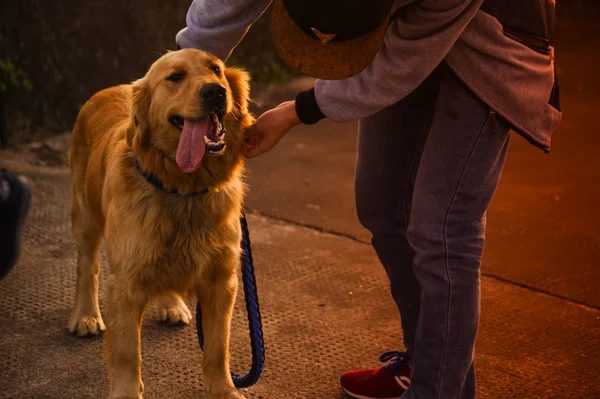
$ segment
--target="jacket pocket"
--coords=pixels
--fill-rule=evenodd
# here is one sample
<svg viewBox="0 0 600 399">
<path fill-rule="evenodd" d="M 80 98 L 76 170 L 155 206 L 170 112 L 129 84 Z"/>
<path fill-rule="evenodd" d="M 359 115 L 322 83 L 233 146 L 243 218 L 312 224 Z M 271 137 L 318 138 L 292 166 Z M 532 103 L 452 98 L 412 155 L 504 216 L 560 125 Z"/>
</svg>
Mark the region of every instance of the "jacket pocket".
<svg viewBox="0 0 600 399">
<path fill-rule="evenodd" d="M 549 40 L 545 38 L 529 33 L 522 32 L 514 29 L 510 28 L 503 27 L 503 32 L 505 36 L 520 43 L 537 52 L 544 55 L 550 55 L 551 51 Z"/>
</svg>

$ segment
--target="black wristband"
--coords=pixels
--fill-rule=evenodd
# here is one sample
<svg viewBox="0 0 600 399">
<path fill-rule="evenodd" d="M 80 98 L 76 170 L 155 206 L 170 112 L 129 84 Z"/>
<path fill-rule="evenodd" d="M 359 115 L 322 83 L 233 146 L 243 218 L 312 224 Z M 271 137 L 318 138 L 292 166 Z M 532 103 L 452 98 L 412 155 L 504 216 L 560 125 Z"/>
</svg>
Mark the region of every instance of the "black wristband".
<svg viewBox="0 0 600 399">
<path fill-rule="evenodd" d="M 299 119 L 303 124 L 310 125 L 317 123 L 317 122 L 322 119 L 326 117 L 321 111 L 316 100 L 315 91 L 313 87 L 309 90 L 303 91 L 298 93 L 296 97 L 295 107 L 297 115 Z"/>
</svg>

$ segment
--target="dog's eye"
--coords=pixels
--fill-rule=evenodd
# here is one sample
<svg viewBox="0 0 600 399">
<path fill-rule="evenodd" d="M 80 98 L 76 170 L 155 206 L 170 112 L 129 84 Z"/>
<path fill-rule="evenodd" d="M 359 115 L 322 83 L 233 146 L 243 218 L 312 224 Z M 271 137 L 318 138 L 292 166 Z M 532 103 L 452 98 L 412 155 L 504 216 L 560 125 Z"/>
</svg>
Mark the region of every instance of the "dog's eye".
<svg viewBox="0 0 600 399">
<path fill-rule="evenodd" d="M 209 68 L 217 75 L 220 75 L 221 73 L 221 69 L 218 65 L 214 65 Z"/>
<path fill-rule="evenodd" d="M 166 80 L 177 83 L 184 79 L 185 75 L 184 73 L 176 72 L 167 77 Z"/>
</svg>

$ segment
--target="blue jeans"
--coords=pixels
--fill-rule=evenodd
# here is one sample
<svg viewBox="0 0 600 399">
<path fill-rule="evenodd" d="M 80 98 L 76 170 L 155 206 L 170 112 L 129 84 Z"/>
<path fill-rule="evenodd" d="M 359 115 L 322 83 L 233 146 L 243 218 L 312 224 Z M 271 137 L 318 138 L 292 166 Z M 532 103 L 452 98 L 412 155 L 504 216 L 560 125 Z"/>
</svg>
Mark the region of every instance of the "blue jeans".
<svg viewBox="0 0 600 399">
<path fill-rule="evenodd" d="M 480 315 L 480 264 L 484 246 L 485 213 L 499 181 L 508 145 L 510 125 L 471 92 L 443 63 L 428 79 L 406 98 L 359 123 L 359 145 L 356 175 L 356 201 L 359 220 L 372 234 L 372 243 L 389 277 L 392 295 L 400 311 L 405 345 L 411 357 L 412 372 L 411 387 L 401 398 L 469 399 L 475 397 L 474 346 Z"/>
</svg>

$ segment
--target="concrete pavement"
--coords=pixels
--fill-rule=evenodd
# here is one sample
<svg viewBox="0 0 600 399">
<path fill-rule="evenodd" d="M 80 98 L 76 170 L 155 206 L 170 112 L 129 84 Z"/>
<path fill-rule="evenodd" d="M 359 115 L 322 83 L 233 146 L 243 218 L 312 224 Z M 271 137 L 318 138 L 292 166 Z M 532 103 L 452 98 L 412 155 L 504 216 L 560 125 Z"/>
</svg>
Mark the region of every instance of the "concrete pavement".
<svg viewBox="0 0 600 399">
<path fill-rule="evenodd" d="M 356 240 L 252 213 L 249 218 L 264 324 L 267 359 L 264 376 L 256 386 L 248 390 L 249 398 L 343 398 L 337 382 L 339 375 L 349 368 L 377 366 L 379 352 L 398 348 L 401 341 L 397 312 L 387 291 L 386 278 L 370 246 Z M 107 379 L 102 359 L 102 339 L 78 339 L 67 333 L 64 327 L 72 305 L 75 277 L 75 247 L 69 233 L 68 210 L 69 182 L 67 170 L 40 168 L 11 162 L 10 167 L 27 175 L 32 181 L 35 193 L 32 213 L 25 234 L 25 249 L 20 263 L 0 285 L 0 299 L 4 311 L 0 316 L 0 398 L 95 398 L 106 396 Z M 600 394 L 597 378 L 600 325 L 600 311 L 494 278 L 484 277 L 482 287 L 482 317 L 477 349 L 481 398 L 597 398 Z M 201 356 L 192 326 L 169 328 L 158 323 L 155 310 L 151 307 L 146 316 L 142 336 L 144 378 L 147 398 L 197 398 L 202 383 L 199 367 Z M 236 306 L 232 340 L 232 366 L 239 374 L 248 368 L 250 355 L 242 300 Z"/>
</svg>

